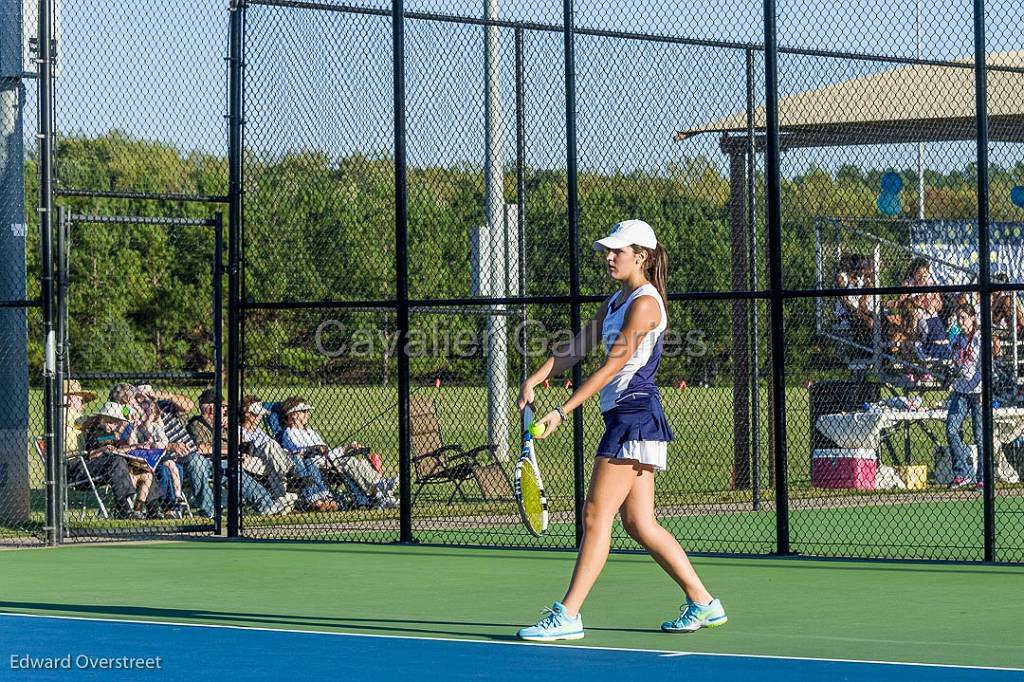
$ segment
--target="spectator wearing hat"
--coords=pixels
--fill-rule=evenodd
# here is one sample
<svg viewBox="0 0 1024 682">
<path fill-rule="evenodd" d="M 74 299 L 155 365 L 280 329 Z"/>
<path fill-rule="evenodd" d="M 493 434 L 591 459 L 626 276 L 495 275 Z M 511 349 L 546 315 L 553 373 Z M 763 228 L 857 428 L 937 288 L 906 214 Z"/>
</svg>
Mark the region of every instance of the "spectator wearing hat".
<svg viewBox="0 0 1024 682">
<path fill-rule="evenodd" d="M 109 390 L 108 399 L 123 406 L 129 424 L 121 436 L 123 441 L 134 446 L 132 454 L 145 458 L 152 467 L 157 485 L 150 488 L 147 501 L 152 514 L 170 518 L 179 516 L 183 497 L 181 490 L 181 473 L 174 459 L 182 450 L 178 445 L 168 448 L 169 443 L 164 431 L 159 410 L 148 396 L 156 394 L 148 383 L 137 386 L 120 381 Z"/>
<path fill-rule="evenodd" d="M 84 405 L 95 400 L 97 393 L 83 389 L 77 380 L 66 380 L 64 384 L 64 447 L 67 475 L 70 480 L 83 480 L 87 473 L 93 480 L 110 485 L 116 500 L 113 511 L 117 516 L 128 517 L 132 515 L 130 499 L 135 493 L 135 488 L 126 459 L 111 452 L 93 453 L 92 457 L 79 458 L 77 455 L 85 453 L 85 431 L 95 426 L 99 418 L 84 415 Z"/>
<path fill-rule="evenodd" d="M 312 458 L 322 472 L 336 472 L 351 480 L 366 497 L 368 502 L 382 506 L 397 506 L 397 502 L 391 493 L 397 482 L 396 478 L 384 478 L 365 458 L 349 456 L 345 453 L 350 448 L 362 447 L 359 443 L 353 443 L 348 446 L 330 448 L 323 439 L 308 423 L 310 411 L 314 408 L 300 396 L 294 396 L 285 400 L 282 404 L 281 410 L 285 427 L 281 437 L 281 443 L 285 448 L 294 453 L 314 451 L 318 453 Z"/>
<path fill-rule="evenodd" d="M 115 514 L 129 518 L 145 518 L 145 504 L 154 478 L 149 467 L 125 458 L 130 443 L 123 438 L 129 425 L 125 406 L 108 400 L 90 421 L 91 425 L 85 435 L 84 446 L 87 456 L 89 472 L 94 478 L 110 484 L 116 499 Z M 137 497 L 133 510 L 129 501 L 133 493 Z M 69 467 L 69 474 L 76 477 L 81 473 Z"/>
<path fill-rule="evenodd" d="M 335 511 L 338 507 L 322 478 L 319 469 L 305 458 L 287 451 L 260 427 L 261 419 L 269 412 L 257 396 L 248 396 L 243 399 L 240 412 L 241 422 L 241 440 L 249 446 L 249 452 L 243 463 L 243 469 L 252 464 L 261 466 L 271 493 L 277 498 L 288 496 L 299 501 L 302 508 L 317 511 Z M 286 478 L 288 474 L 301 481 L 302 489 L 298 496 L 286 491 Z"/>
<path fill-rule="evenodd" d="M 82 389 L 81 385 L 77 380 L 69 379 L 64 382 L 64 444 L 65 454 L 69 456 L 84 449 L 82 428 L 85 422 L 84 411 L 85 404 L 94 401 L 98 395 L 94 392 Z"/>
<path fill-rule="evenodd" d="M 187 431 L 194 443 L 198 453 L 206 458 L 227 455 L 226 406 L 222 400 L 220 408 L 222 428 L 219 452 L 214 453 L 213 426 L 214 415 L 217 409 L 214 389 L 205 389 L 199 397 L 200 415 L 190 419 L 186 427 Z M 245 470 L 239 472 L 242 501 L 252 507 L 259 514 L 288 514 L 291 510 L 291 505 L 287 497 L 273 499 L 267 489 Z M 210 466 L 209 471 L 212 476 L 212 463 L 206 460 Z M 212 485 L 210 489 L 212 500 Z"/>
<path fill-rule="evenodd" d="M 194 401 L 184 396 L 165 392 L 149 392 L 145 384 L 139 387 L 149 398 L 154 398 L 162 419 L 163 428 L 169 444 L 175 452 L 174 460 L 179 470 L 179 476 L 191 487 L 195 504 L 206 518 L 214 518 L 215 508 L 212 484 L 213 467 L 210 457 L 199 454 L 198 449 L 187 429 L 185 415 L 192 410 L 195 405 Z M 167 486 L 167 480 L 162 483 Z"/>
</svg>

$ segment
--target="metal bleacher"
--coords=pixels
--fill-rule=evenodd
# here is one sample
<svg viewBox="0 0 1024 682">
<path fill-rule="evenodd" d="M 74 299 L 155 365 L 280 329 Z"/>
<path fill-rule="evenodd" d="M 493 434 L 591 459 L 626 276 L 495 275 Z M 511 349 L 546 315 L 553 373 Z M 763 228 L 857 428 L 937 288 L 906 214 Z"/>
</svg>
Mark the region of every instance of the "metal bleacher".
<svg viewBox="0 0 1024 682">
<path fill-rule="evenodd" d="M 837 274 L 844 254 L 860 254 L 870 260 L 872 265 L 869 287 L 902 285 L 902 271 L 913 257 L 927 260 L 936 285 L 970 284 L 976 276 L 972 264 L 978 257 L 969 251 L 976 225 L 968 221 L 847 219 L 843 218 L 817 218 L 815 225 L 816 247 L 815 272 L 817 288 L 835 288 Z M 901 354 L 887 338 L 883 300 L 873 295 L 868 306 L 874 317 L 869 339 L 855 334 L 847 321 L 838 317 L 835 298 L 817 298 L 815 331 L 818 336 L 831 344 L 838 361 L 845 365 L 854 380 L 877 380 L 899 393 L 930 390 L 947 390 L 953 378 L 949 361 Z M 1017 325 L 1011 323 L 992 329 L 999 351 L 992 357 L 995 380 L 993 393 L 1003 401 L 1017 403 L 1024 392 L 1024 338 L 1020 338 Z M 993 278 L 1024 280 L 1024 226 L 1016 224 L 993 224 L 994 242 L 997 258 Z M 1024 306 L 1018 294 L 1011 294 L 1009 320 L 1024 319 Z M 942 318 L 951 306 L 951 301 L 944 300 Z"/>
</svg>

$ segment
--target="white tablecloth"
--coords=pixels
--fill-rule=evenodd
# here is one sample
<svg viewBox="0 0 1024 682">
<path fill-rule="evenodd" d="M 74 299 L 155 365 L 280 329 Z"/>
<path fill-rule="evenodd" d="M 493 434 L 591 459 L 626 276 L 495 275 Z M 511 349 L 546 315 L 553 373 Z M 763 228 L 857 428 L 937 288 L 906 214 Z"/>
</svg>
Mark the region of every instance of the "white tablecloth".
<svg viewBox="0 0 1024 682">
<path fill-rule="evenodd" d="M 857 449 L 866 448 L 878 451 L 883 431 L 902 423 L 921 421 L 945 421 L 948 413 L 946 409 L 918 410 L 888 410 L 822 415 L 817 419 L 816 428 L 843 449 Z M 1000 480 L 1016 482 L 1019 476 L 1010 465 L 1002 451 L 1003 445 L 1024 435 L 1024 408 L 998 408 L 993 411 L 993 436 L 996 453 L 996 473 Z"/>
<path fill-rule="evenodd" d="M 822 415 L 817 419 L 816 428 L 840 447 L 846 449 L 870 448 L 878 450 L 881 436 L 884 431 L 902 422 L 927 421 L 946 421 L 947 409 L 907 410 L 885 409 L 887 410 Z M 1024 435 L 1024 408 L 998 408 L 993 411 L 994 431 L 993 436 L 997 449 L 1004 444 Z"/>
</svg>

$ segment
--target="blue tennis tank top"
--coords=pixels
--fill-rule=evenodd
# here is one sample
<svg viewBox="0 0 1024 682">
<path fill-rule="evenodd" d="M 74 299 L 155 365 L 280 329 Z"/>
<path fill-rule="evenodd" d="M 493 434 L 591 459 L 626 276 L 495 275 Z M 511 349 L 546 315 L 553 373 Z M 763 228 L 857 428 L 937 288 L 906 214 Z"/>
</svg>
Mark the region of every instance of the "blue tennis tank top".
<svg viewBox="0 0 1024 682">
<path fill-rule="evenodd" d="M 621 291 L 615 293 L 609 299 L 601 336 L 605 349 L 606 359 L 612 346 L 618 338 L 629 309 L 634 301 L 641 296 L 651 296 L 657 301 L 661 312 L 661 318 L 657 326 L 646 334 L 627 363 L 600 392 L 600 408 L 603 413 L 613 408 L 622 397 L 637 391 L 658 391 L 654 382 L 655 373 L 660 363 L 663 346 L 663 334 L 667 326 L 667 314 L 664 302 L 654 284 L 647 283 L 639 287 L 630 294 L 626 300 L 620 303 Z"/>
</svg>

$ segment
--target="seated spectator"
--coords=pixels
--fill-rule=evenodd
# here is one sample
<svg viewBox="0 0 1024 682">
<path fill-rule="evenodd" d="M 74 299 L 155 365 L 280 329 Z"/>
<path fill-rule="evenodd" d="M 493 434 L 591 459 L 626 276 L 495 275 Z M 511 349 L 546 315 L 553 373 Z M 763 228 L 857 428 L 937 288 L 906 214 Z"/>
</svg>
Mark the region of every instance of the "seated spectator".
<svg viewBox="0 0 1024 682">
<path fill-rule="evenodd" d="M 119 404 L 128 409 L 129 413 L 125 416 L 132 421 L 141 418 L 141 410 L 136 400 L 136 388 L 131 384 L 122 382 L 114 385 L 108 393 L 107 401 Z"/>
<path fill-rule="evenodd" d="M 267 411 L 259 397 L 247 396 L 242 401 L 240 414 L 242 441 L 248 444 L 249 450 L 246 460 L 256 460 L 262 467 L 272 494 L 277 498 L 292 495 L 286 491 L 286 478 L 289 473 L 301 482 L 302 490 L 298 497 L 303 509 L 318 511 L 336 511 L 338 507 L 315 464 L 301 454 L 288 452 L 261 428 L 260 423 Z"/>
<path fill-rule="evenodd" d="M 870 346 L 872 341 L 872 331 L 874 327 L 875 296 L 854 293 L 849 295 L 838 297 L 835 308 L 837 327 L 849 330 L 854 341 L 863 346 Z M 873 284 L 873 269 L 871 261 L 868 257 L 858 254 L 849 254 L 842 259 L 839 272 L 836 277 L 836 288 L 856 290 L 868 287 Z"/>
<path fill-rule="evenodd" d="M 180 517 L 180 510 L 183 503 L 183 495 L 181 491 L 181 473 L 175 460 L 183 449 L 179 444 L 168 448 L 169 442 L 166 438 L 159 409 L 146 395 L 152 392 L 152 386 L 144 385 L 142 391 L 130 384 L 122 382 L 114 385 L 108 395 L 109 400 L 125 406 L 130 425 L 123 435 L 124 440 L 133 447 L 126 454 L 145 459 L 153 469 L 157 485 L 151 487 L 147 501 L 151 515 L 172 518 Z"/>
<path fill-rule="evenodd" d="M 182 481 L 185 475 L 183 461 L 190 454 L 185 444 L 181 442 L 171 442 L 167 430 L 163 415 L 157 401 L 157 394 L 149 384 L 142 384 L 135 387 L 134 399 L 139 408 L 140 418 L 133 424 L 137 439 L 143 447 L 162 450 L 163 454 L 156 467 L 156 477 L 163 501 L 163 515 L 168 518 L 180 518 L 184 500 Z"/>
<path fill-rule="evenodd" d="M 84 448 L 87 453 L 90 473 L 111 484 L 117 503 L 114 509 L 118 517 L 142 519 L 146 517 L 146 503 L 153 478 L 152 471 L 148 464 L 126 456 L 130 445 L 124 438 L 129 422 L 125 415 L 130 410 L 117 403 L 107 402 L 93 418 L 84 439 Z M 136 497 L 134 510 L 128 499 L 133 493 Z M 99 462 L 99 466 L 94 469 L 93 460 Z"/>
<path fill-rule="evenodd" d="M 186 429 L 196 447 L 198 453 L 207 458 L 217 456 L 227 456 L 226 406 L 222 401 L 221 408 L 221 442 L 215 451 L 213 443 L 213 420 L 216 409 L 214 389 L 205 389 L 199 397 L 200 415 L 189 420 Z M 292 508 L 290 501 L 284 497 L 273 499 L 267 489 L 244 470 L 239 472 L 242 500 L 260 514 L 288 514 Z"/>
<path fill-rule="evenodd" d="M 892 305 L 891 312 L 885 316 L 885 334 L 890 352 L 901 354 L 906 354 L 911 350 L 918 337 L 920 317 L 917 313 L 916 303 L 908 298 Z"/>
<path fill-rule="evenodd" d="M 194 501 L 201 514 L 212 519 L 215 514 L 215 508 L 212 484 L 213 466 L 210 458 L 199 454 L 195 444 L 185 427 L 185 415 L 193 409 L 195 403 L 186 397 L 170 393 L 158 393 L 154 392 L 153 396 L 160 412 L 165 434 L 170 445 L 177 445 L 184 453 L 174 459 L 180 468 L 179 473 L 192 490 Z"/>
<path fill-rule="evenodd" d="M 84 450 L 83 433 L 82 428 L 86 419 L 84 415 L 84 405 L 96 399 L 97 395 L 94 391 L 83 390 L 78 380 L 65 380 L 64 387 L 64 394 L 65 398 L 63 419 L 64 423 L 64 449 L 66 457 L 72 457 L 78 452 Z"/>
<path fill-rule="evenodd" d="M 916 319 L 917 335 L 915 346 L 918 351 L 918 357 L 922 359 L 945 359 L 949 357 L 950 340 L 946 328 L 941 319 L 935 315 L 926 316 L 920 309 L 916 309 L 914 313 Z"/>
<path fill-rule="evenodd" d="M 85 454 L 85 430 L 89 430 L 99 422 L 96 416 L 84 416 L 84 405 L 98 397 L 95 392 L 84 390 L 77 380 L 66 380 L 64 387 L 64 450 L 66 458 L 67 479 L 72 481 L 85 479 L 85 468 L 95 483 L 110 485 L 115 501 L 111 511 L 117 518 L 142 518 L 141 514 L 135 517 L 130 500 L 136 491 L 126 460 L 113 452 L 94 453 L 92 457 L 86 456 L 84 465 L 78 455 Z"/>
<path fill-rule="evenodd" d="M 904 287 L 922 287 L 935 285 L 930 273 L 930 265 L 927 259 L 920 257 L 914 257 L 909 264 L 902 285 Z M 907 299 L 914 302 L 915 307 L 922 309 L 928 315 L 937 315 L 941 312 L 943 304 L 941 295 L 937 293 L 914 293 L 908 292 L 898 296 L 893 303 L 894 308 Z"/>
<path fill-rule="evenodd" d="M 942 296 L 937 293 L 920 293 L 906 292 L 885 304 L 885 334 L 891 351 L 909 358 L 917 357 L 916 343 L 922 340 L 922 331 L 926 331 L 928 338 L 937 342 L 936 325 L 931 319 L 935 317 L 940 326 L 944 326 L 938 315 L 943 307 Z M 904 287 L 920 287 L 933 285 L 930 273 L 930 264 L 925 258 L 915 257 L 909 263 L 902 283 Z"/>
<path fill-rule="evenodd" d="M 379 506 L 398 506 L 392 493 L 398 478 L 384 478 L 365 458 L 346 455 L 349 449 L 363 447 L 356 442 L 344 447 L 330 448 L 315 430 L 308 425 L 309 413 L 314 408 L 301 397 L 295 395 L 285 400 L 281 406 L 284 428 L 280 444 L 293 453 L 312 450 L 315 454 L 313 460 L 323 473 L 339 474 L 353 482 L 367 502 Z"/>
<path fill-rule="evenodd" d="M 995 331 L 1001 329 L 1006 337 L 1013 328 L 1011 324 L 1016 324 L 1018 339 L 1024 339 L 1024 305 L 1016 293 L 1009 291 L 996 291 L 991 293 L 991 320 Z M 1008 275 L 1004 272 L 998 272 L 993 275 L 992 280 L 994 284 L 1007 284 L 1009 280 Z"/>
</svg>

